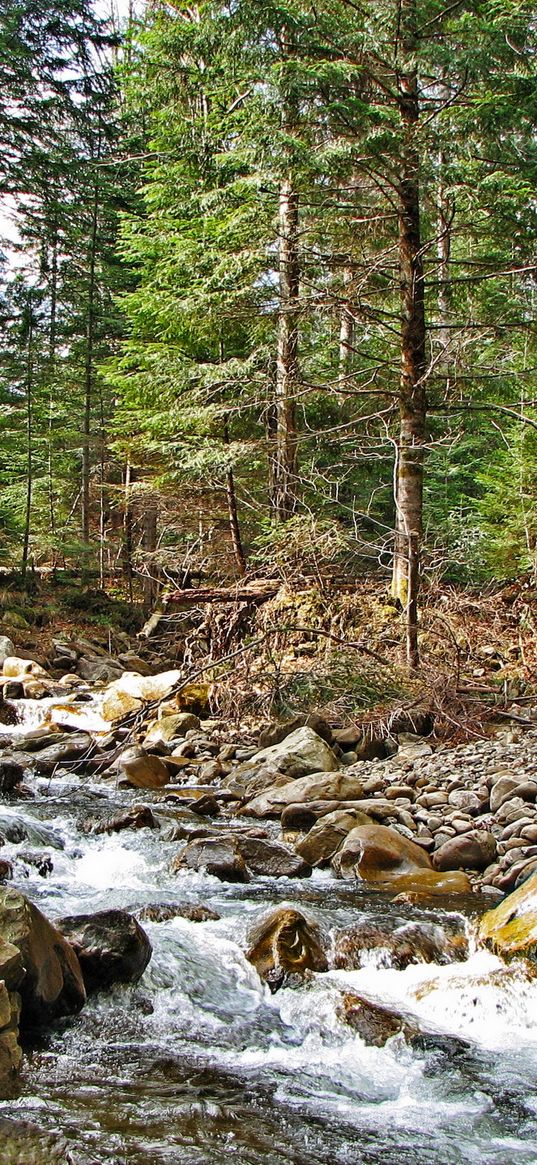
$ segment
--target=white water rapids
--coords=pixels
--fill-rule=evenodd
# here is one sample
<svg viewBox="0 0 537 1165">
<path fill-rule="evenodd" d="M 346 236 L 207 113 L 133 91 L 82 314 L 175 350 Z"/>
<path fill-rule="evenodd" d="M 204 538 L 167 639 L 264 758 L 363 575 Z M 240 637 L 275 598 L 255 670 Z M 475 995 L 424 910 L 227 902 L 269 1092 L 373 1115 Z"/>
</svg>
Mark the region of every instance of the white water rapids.
<svg viewBox="0 0 537 1165">
<path fill-rule="evenodd" d="M 258 879 L 247 885 L 225 884 L 205 874 L 169 872 L 179 845 L 150 830 L 98 835 L 85 834 L 80 827 L 90 817 L 106 817 L 135 801 L 158 803 L 157 796 L 118 790 L 98 779 L 67 775 L 31 779 L 35 800 L 0 806 L 0 831 L 10 838 L 1 853 L 15 862 L 15 884 L 50 917 L 121 907 L 133 910 L 152 903 L 204 904 L 218 911 L 221 920 L 197 923 L 178 917 L 162 923 L 143 923 L 153 943 L 153 957 L 140 983 L 92 997 L 79 1017 L 58 1024 L 46 1042 L 29 1054 L 20 1098 L 0 1105 L 0 1145 L 2 1165 L 43 1165 L 57 1160 L 82 1165 L 344 1165 L 537 1165 L 537 981 L 488 953 L 473 949 L 467 961 L 445 966 L 417 964 L 399 972 L 372 958 L 359 970 L 315 974 L 301 986 L 271 994 L 244 955 L 251 926 L 276 902 L 297 906 L 319 922 L 329 944 L 332 929 L 367 919 L 450 921 L 440 905 L 428 909 L 406 906 L 319 872 L 302 881 Z M 416 1050 L 396 1035 L 382 1048 L 368 1046 L 340 1017 L 342 994 L 348 990 L 391 1006 L 442 1039 Z M 22 856 L 33 849 L 49 854 L 55 868 L 44 878 Z M 97 710 L 88 707 L 77 720 L 96 725 Z"/>
</svg>

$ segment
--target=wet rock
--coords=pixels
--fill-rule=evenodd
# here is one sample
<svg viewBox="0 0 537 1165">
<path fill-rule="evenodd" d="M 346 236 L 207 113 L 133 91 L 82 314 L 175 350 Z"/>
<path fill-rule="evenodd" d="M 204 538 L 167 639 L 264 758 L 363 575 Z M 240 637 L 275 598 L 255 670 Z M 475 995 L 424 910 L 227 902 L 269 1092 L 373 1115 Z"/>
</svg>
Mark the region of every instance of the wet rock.
<svg viewBox="0 0 537 1165">
<path fill-rule="evenodd" d="M 334 966 L 339 969 L 353 970 L 364 966 L 373 950 L 378 954 L 381 965 L 403 970 L 410 964 L 423 963 L 445 964 L 464 959 L 468 952 L 468 942 L 462 930 L 450 935 L 440 925 L 424 923 L 407 923 L 391 931 L 380 924 L 365 921 L 335 933 L 334 942 L 335 947 Z"/>
<path fill-rule="evenodd" d="M 53 743 L 33 754 L 31 763 L 33 768 L 39 773 L 45 775 L 51 775 L 56 768 L 68 763 L 89 759 L 94 750 L 93 741 L 87 733 L 81 732 L 59 734 L 54 737 Z"/>
<path fill-rule="evenodd" d="M 302 979 L 308 971 L 324 972 L 329 968 L 318 927 L 301 912 L 287 907 L 279 907 L 261 920 L 250 936 L 250 946 L 246 957 L 256 968 L 261 978 L 266 981 L 273 992 L 290 979 Z"/>
<path fill-rule="evenodd" d="M 138 918 L 142 921 L 158 923 L 168 921 L 176 917 L 181 917 L 193 922 L 218 921 L 221 916 L 214 910 L 202 905 L 180 904 L 151 904 L 138 912 Z"/>
<path fill-rule="evenodd" d="M 172 864 L 172 872 L 178 872 L 185 870 L 201 870 L 220 879 L 221 881 L 245 883 L 249 881 L 249 876 L 245 861 L 240 851 L 237 839 L 232 837 L 224 838 L 198 838 L 188 842 L 184 850 Z"/>
<path fill-rule="evenodd" d="M 270 789 L 266 792 L 260 794 L 249 801 L 244 812 L 255 817 L 278 816 L 287 805 L 314 802 L 318 800 L 329 800 L 338 802 L 362 799 L 363 783 L 357 775 L 347 770 L 331 774 L 323 773 L 314 773 Z"/>
<path fill-rule="evenodd" d="M 208 793 L 187 802 L 188 807 L 192 808 L 198 816 L 213 817 L 218 816 L 220 812 L 220 807 L 214 795 Z"/>
<path fill-rule="evenodd" d="M 240 774 L 246 781 L 260 768 L 273 768 L 294 780 L 315 773 L 337 771 L 338 763 L 333 752 L 322 738 L 309 727 L 302 727 L 293 732 L 280 743 L 259 751 L 235 772 L 235 778 Z"/>
<path fill-rule="evenodd" d="M 59 931 L 25 896 L 13 889 L 0 889 L 0 936 L 19 950 L 26 973 L 20 988 L 22 1000 L 22 1023 L 42 1024 L 60 1015 L 73 1014 L 79 1011 L 85 1002 L 85 989 L 79 964 L 75 952 Z"/>
<path fill-rule="evenodd" d="M 22 1058 L 22 1051 L 18 1042 L 20 1011 L 20 998 L 18 993 L 9 991 L 5 983 L 0 980 L 0 1099 L 4 1100 L 12 1096 L 13 1086 L 21 1066 Z M 3 1160 L 6 1160 L 3 1149 Z"/>
<path fill-rule="evenodd" d="M 478 933 L 480 940 L 504 956 L 515 954 L 525 954 L 534 957 L 537 952 L 537 871 L 534 871 L 519 888 L 515 890 L 496 907 L 484 915 L 480 921 Z"/>
<path fill-rule="evenodd" d="M 239 851 L 245 862 L 248 870 L 253 874 L 276 878 L 283 877 L 302 877 L 311 875 L 311 867 L 303 857 L 279 843 L 243 836 L 237 839 Z"/>
<path fill-rule="evenodd" d="M 342 997 L 341 1003 L 337 1010 L 338 1016 L 355 1031 L 367 1045 L 379 1047 L 383 1047 L 389 1039 L 401 1032 L 408 1037 L 414 1034 L 414 1030 L 398 1015 L 385 1006 L 371 1002 L 352 992 L 346 992 Z"/>
<path fill-rule="evenodd" d="M 132 746 L 124 751 L 119 758 L 119 769 L 129 783 L 139 788 L 158 789 L 163 787 L 170 782 L 170 773 L 164 761 L 158 756 L 148 753 L 140 746 Z"/>
<path fill-rule="evenodd" d="M 4 751 L 0 756 L 0 793 L 4 794 L 12 792 L 15 787 L 24 779 L 25 766 L 24 760 L 19 753 Z"/>
<path fill-rule="evenodd" d="M 371 819 L 365 814 L 355 810 L 337 810 L 324 816 L 314 824 L 305 838 L 296 845 L 296 850 L 310 866 L 316 866 L 328 863 L 341 847 L 346 837 L 351 830 L 359 825 L 372 824 Z"/>
<path fill-rule="evenodd" d="M 432 870 L 431 861 L 423 849 L 393 829 L 380 825 L 363 825 L 352 829 L 347 836 L 341 849 L 334 859 L 333 865 L 339 877 L 358 877 L 368 881 L 382 881 L 423 869 Z"/>
<path fill-rule="evenodd" d="M 40 665 L 33 660 L 14 656 L 9 656 L 4 659 L 2 668 L 2 672 L 4 676 L 16 679 L 26 676 L 31 676 L 39 678 L 48 679 L 48 674 Z"/>
<path fill-rule="evenodd" d="M 159 829 L 159 823 L 148 805 L 135 805 L 125 813 L 119 813 L 104 822 L 92 823 L 89 830 L 94 834 L 115 833 L 128 829 L 140 829 L 144 828 Z"/>
<path fill-rule="evenodd" d="M 497 843 L 492 833 L 484 830 L 474 830 L 446 841 L 433 855 L 433 866 L 438 870 L 443 871 L 465 869 L 483 871 L 494 862 L 497 854 Z"/>
<path fill-rule="evenodd" d="M 152 947 L 147 934 L 132 915 L 123 910 L 113 909 L 92 914 L 64 917 L 57 921 L 58 928 L 77 954 L 87 992 L 108 988 L 117 982 L 136 982 L 142 975 L 151 958 Z"/>
<path fill-rule="evenodd" d="M 46 877 L 53 872 L 53 861 L 50 855 L 45 852 L 27 850 L 25 851 L 19 851 L 17 857 L 20 862 L 35 869 L 42 877 Z"/>
</svg>

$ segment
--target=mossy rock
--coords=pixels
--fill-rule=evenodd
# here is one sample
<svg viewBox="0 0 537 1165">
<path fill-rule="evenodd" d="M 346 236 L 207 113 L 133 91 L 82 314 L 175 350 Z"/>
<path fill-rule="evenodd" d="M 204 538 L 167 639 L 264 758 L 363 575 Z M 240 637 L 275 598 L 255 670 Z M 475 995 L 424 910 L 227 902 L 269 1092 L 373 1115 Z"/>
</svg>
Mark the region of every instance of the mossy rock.
<svg viewBox="0 0 537 1165">
<path fill-rule="evenodd" d="M 485 914 L 481 920 L 478 933 L 480 940 L 503 956 L 507 956 L 522 953 L 535 959 L 537 952 L 537 870 L 521 886 L 510 894 L 496 907 Z"/>
</svg>

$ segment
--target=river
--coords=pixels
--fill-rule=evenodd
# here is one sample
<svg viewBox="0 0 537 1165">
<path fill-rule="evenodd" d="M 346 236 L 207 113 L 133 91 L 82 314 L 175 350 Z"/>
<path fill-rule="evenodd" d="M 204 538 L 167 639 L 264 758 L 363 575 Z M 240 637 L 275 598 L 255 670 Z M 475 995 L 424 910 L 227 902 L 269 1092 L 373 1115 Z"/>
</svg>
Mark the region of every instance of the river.
<svg viewBox="0 0 537 1165">
<path fill-rule="evenodd" d="M 537 982 L 487 952 L 473 949 L 465 962 L 444 966 L 417 964 L 398 972 L 373 957 L 358 971 L 331 970 L 272 995 L 244 954 L 250 929 L 269 907 L 280 902 L 302 909 L 320 924 L 329 950 L 333 929 L 367 918 L 401 922 L 418 919 L 450 926 L 461 910 L 455 901 L 429 909 L 395 902 L 354 882 L 337 881 L 325 870 L 303 880 L 257 878 L 248 884 L 226 884 L 200 872 L 171 874 L 169 865 L 181 846 L 148 829 L 91 836 L 81 828 L 88 817 L 106 817 L 140 799 L 171 817 L 178 811 L 156 795 L 121 789 L 93 778 L 68 776 L 31 779 L 35 799 L 0 806 L 0 829 L 14 837 L 1 852 L 15 862 L 14 883 L 51 918 L 117 907 L 133 910 L 155 903 L 204 904 L 220 914 L 219 921 L 193 922 L 181 917 L 144 925 L 153 945 L 153 957 L 140 983 L 91 997 L 79 1017 L 60 1022 L 27 1054 L 19 1096 L 0 1105 L 1 1165 L 43 1165 L 58 1161 L 80 1165 L 400 1165 L 533 1165 L 537 1162 Z M 340 1017 L 342 992 L 348 989 L 393 1006 L 442 1038 L 413 1049 L 398 1034 L 383 1047 L 369 1047 Z M 51 855 L 53 871 L 45 878 L 18 856 L 34 847 Z M 465 903 L 466 918 L 477 909 Z"/>
</svg>

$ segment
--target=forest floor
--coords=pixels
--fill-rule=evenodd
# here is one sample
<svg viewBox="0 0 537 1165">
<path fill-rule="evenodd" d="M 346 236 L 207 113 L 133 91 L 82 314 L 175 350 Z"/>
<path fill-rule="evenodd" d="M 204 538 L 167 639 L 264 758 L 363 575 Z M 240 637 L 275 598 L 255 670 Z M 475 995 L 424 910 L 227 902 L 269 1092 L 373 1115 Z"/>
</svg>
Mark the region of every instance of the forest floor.
<svg viewBox="0 0 537 1165">
<path fill-rule="evenodd" d="M 46 665 L 54 654 L 54 640 L 77 641 L 85 645 L 86 653 L 112 660 L 133 651 L 152 672 L 183 666 L 186 674 L 209 683 L 213 709 L 234 722 L 252 725 L 314 709 L 335 725 L 359 724 L 367 737 L 382 737 L 398 731 L 430 732 L 455 742 L 488 734 L 491 724 L 530 724 L 527 711 L 537 700 L 537 590 L 527 577 L 501 587 L 478 591 L 443 585 L 423 591 L 420 618 L 421 670 L 410 674 L 404 663 L 404 619 L 388 596 L 384 580 L 372 577 L 329 588 L 314 580 L 277 584 L 272 595 L 261 602 L 236 599 L 232 588 L 215 603 L 193 598 L 166 605 L 150 636 L 143 635 L 144 608 L 100 591 L 40 576 L 30 596 L 8 578 L 0 591 L 1 631 L 12 638 L 17 650 Z"/>
</svg>

